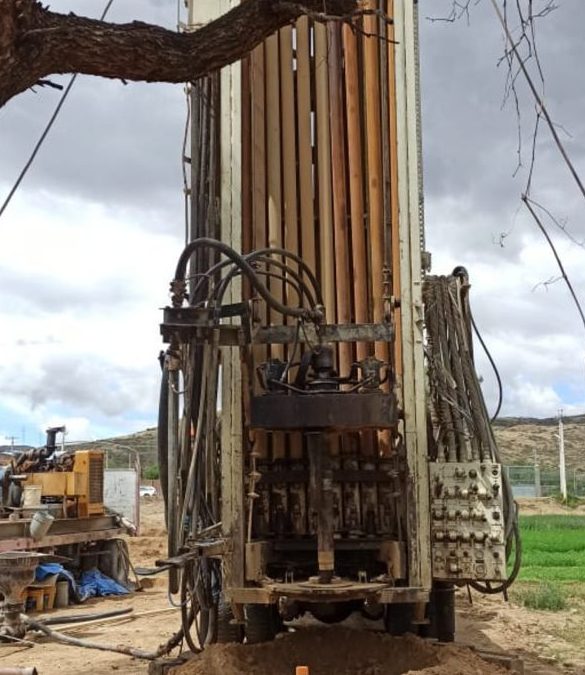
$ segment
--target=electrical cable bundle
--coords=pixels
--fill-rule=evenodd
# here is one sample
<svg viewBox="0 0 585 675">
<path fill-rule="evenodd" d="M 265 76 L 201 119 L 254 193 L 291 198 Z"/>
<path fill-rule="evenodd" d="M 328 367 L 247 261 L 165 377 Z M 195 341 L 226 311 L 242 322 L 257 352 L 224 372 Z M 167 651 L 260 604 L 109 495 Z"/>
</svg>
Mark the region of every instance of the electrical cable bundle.
<svg viewBox="0 0 585 675">
<path fill-rule="evenodd" d="M 424 285 L 425 319 L 427 334 L 427 352 L 430 393 L 430 412 L 435 432 L 435 461 L 458 462 L 490 461 L 501 465 L 500 457 L 485 402 L 474 364 L 472 330 L 477 330 L 469 304 L 469 282 L 466 270 L 458 266 L 451 276 L 427 276 Z M 471 587 L 481 592 L 492 594 L 506 591 L 518 575 L 521 562 L 521 545 L 519 533 L 517 508 L 507 476 L 502 472 L 506 551 L 507 561 L 514 551 L 514 564 L 507 580 L 493 587 L 490 583 L 470 582 Z M 495 371 L 500 389 L 498 406 L 494 418 L 500 410 L 502 398 L 501 381 L 493 360 L 481 336 L 477 335 Z"/>
</svg>

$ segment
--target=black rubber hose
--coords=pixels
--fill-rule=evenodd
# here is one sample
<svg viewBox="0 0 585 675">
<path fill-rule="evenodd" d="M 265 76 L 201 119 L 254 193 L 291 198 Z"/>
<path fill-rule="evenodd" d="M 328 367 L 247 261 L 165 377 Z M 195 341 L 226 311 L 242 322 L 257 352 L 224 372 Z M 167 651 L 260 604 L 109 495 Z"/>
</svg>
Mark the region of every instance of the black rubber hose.
<svg viewBox="0 0 585 675">
<path fill-rule="evenodd" d="M 305 293 L 309 299 L 309 304 L 317 304 L 324 305 L 323 301 L 321 288 L 309 266 L 298 256 L 284 249 L 276 248 L 264 248 L 244 255 L 243 257 L 249 262 L 264 262 L 268 264 L 274 265 L 286 271 L 305 289 Z M 209 281 L 212 277 L 228 265 L 233 264 L 231 260 L 224 260 L 213 265 L 205 274 L 199 275 L 202 277 L 197 283 L 191 298 L 190 304 L 195 304 L 203 299 L 199 293 L 202 284 Z M 270 258 L 271 254 L 282 256 L 284 258 L 289 258 L 298 263 L 301 269 L 301 274 L 298 274 L 284 263 Z M 302 280 L 303 271 L 312 284 L 316 300 L 313 301 L 313 297 L 306 285 Z M 233 275 L 233 271 L 229 271 L 228 276 Z M 227 278 L 221 281 L 223 285 Z"/>
<path fill-rule="evenodd" d="M 109 611 L 100 613 L 73 615 L 75 616 L 50 617 L 45 619 L 41 618 L 38 621 L 44 625 L 57 625 L 73 623 L 80 623 L 95 620 L 110 618 L 118 616 L 122 616 L 133 612 L 133 607 Z"/>
<path fill-rule="evenodd" d="M 498 416 L 503 402 L 503 387 L 501 378 L 498 369 L 492 356 L 478 329 L 473 316 L 470 311 L 469 316 L 474 331 L 493 369 L 498 385 L 498 403 L 495 411 L 489 421 L 493 423 Z"/>
<path fill-rule="evenodd" d="M 314 300 L 307 286 L 301 280 L 298 284 L 293 275 L 293 271 L 283 265 L 284 270 L 284 274 L 280 274 L 276 272 L 271 272 L 267 270 L 255 270 L 256 275 L 275 279 L 290 286 L 295 291 L 299 298 L 300 305 L 303 305 L 303 299 L 306 295 L 310 306 L 315 306 Z M 223 301 L 223 297 L 229 285 L 233 279 L 241 273 L 239 269 L 235 266 L 226 276 L 218 287 L 216 293 L 216 303 L 221 306 Z M 277 261 L 270 261 L 271 264 Z M 300 279 L 299 275 L 296 276 Z"/>
<path fill-rule="evenodd" d="M 238 266 L 247 277 L 252 285 L 269 306 L 283 315 L 312 320 L 321 321 L 324 316 L 320 310 L 297 308 L 290 308 L 277 300 L 259 280 L 252 266 L 244 257 L 222 242 L 206 238 L 201 238 L 192 242 L 185 248 L 180 257 L 175 271 L 175 281 L 185 282 L 186 267 L 192 254 L 200 248 L 213 248 L 221 252 Z"/>
<path fill-rule="evenodd" d="M 259 249 L 253 252 L 250 256 L 253 259 L 258 256 L 263 256 L 275 254 L 290 258 L 296 262 L 307 276 L 315 291 L 317 300 L 320 305 L 324 304 L 320 285 L 311 269 L 301 257 L 291 252 L 284 249 L 273 247 L 268 247 L 270 248 Z"/>
<path fill-rule="evenodd" d="M 163 367 L 161 382 L 159 401 L 157 437 L 157 449 L 158 455 L 159 475 L 163 497 L 165 505 L 165 524 L 167 520 L 168 488 L 168 371 L 166 367 Z"/>
</svg>

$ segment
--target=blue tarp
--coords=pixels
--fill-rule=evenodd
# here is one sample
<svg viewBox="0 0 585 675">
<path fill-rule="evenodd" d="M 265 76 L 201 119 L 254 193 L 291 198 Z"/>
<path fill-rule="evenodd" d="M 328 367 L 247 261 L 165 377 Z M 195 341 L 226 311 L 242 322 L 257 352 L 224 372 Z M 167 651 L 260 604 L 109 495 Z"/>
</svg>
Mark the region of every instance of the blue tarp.
<svg viewBox="0 0 585 675">
<path fill-rule="evenodd" d="M 130 592 L 122 586 L 96 569 L 83 572 L 78 583 L 75 580 L 73 574 L 58 563 L 44 563 L 37 566 L 35 575 L 36 581 L 42 582 L 46 578 L 51 575 L 58 574 L 60 579 L 64 579 L 69 582 L 70 592 L 70 598 L 77 602 L 82 602 L 90 597 L 95 597 L 113 595 L 124 595 Z"/>
<path fill-rule="evenodd" d="M 56 574 L 58 575 L 58 580 L 67 580 L 69 584 L 69 597 L 76 602 L 81 602 L 86 599 L 80 595 L 79 590 L 73 574 L 58 563 L 42 563 L 37 566 L 35 574 L 35 580 L 39 582 L 43 581 L 49 576 Z"/>
<path fill-rule="evenodd" d="M 96 568 L 83 572 L 80 578 L 79 585 L 79 591 L 83 598 L 116 595 L 125 595 L 129 593 L 127 589 L 112 579 L 105 575 Z"/>
</svg>

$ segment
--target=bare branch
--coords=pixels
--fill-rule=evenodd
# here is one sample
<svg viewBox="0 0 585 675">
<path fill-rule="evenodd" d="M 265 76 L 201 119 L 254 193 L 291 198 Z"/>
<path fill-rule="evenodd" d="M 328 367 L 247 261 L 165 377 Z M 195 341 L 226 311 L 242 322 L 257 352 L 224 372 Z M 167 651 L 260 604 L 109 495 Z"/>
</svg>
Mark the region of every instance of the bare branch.
<svg viewBox="0 0 585 675">
<path fill-rule="evenodd" d="M 559 281 L 563 280 L 563 276 L 551 276 L 547 281 L 537 283 L 532 289 L 532 292 L 535 292 L 542 285 L 548 293 L 549 286 L 553 285 Z"/>
<path fill-rule="evenodd" d="M 450 12 L 447 16 L 441 17 L 424 17 L 431 22 L 446 22 L 453 23 L 465 17 L 468 24 L 470 23 L 470 16 L 469 12 L 472 1 L 474 5 L 479 4 L 480 0 L 453 0 Z"/>
<path fill-rule="evenodd" d="M 574 244 L 582 248 L 585 248 L 585 241 L 583 240 L 579 241 L 567 228 L 567 219 L 560 220 L 553 215 L 551 211 L 530 197 L 530 202 L 548 216 L 548 217 L 557 228 Z"/>
<path fill-rule="evenodd" d="M 560 257 L 547 231 L 538 215 L 533 207 L 533 203 L 526 195 L 522 195 L 522 200 L 528 209 L 547 242 L 552 251 L 562 276 L 571 294 L 584 327 L 585 329 L 585 314 L 583 310 L 563 265 Z"/>
<path fill-rule="evenodd" d="M 502 11 L 497 0 L 491 0 L 492 4 L 504 31 L 505 36 L 509 46 L 510 56 L 516 60 L 536 102 L 537 108 L 548 126 L 554 141 L 563 159 L 575 181 L 583 197 L 585 198 L 585 187 L 560 138 L 557 131 L 556 126 L 551 117 L 541 95 L 538 91 L 534 81 L 527 68 L 526 61 L 519 52 L 518 43 L 514 41 L 507 21 L 506 10 L 507 4 L 504 0 L 504 14 Z M 548 2 L 545 8 L 537 15 L 531 15 L 531 21 L 538 16 L 546 16 L 552 12 L 556 7 L 553 2 Z M 520 17 L 523 29 L 525 27 L 525 20 L 520 10 Z M 531 51 L 534 52 L 534 43 L 532 43 Z"/>
</svg>

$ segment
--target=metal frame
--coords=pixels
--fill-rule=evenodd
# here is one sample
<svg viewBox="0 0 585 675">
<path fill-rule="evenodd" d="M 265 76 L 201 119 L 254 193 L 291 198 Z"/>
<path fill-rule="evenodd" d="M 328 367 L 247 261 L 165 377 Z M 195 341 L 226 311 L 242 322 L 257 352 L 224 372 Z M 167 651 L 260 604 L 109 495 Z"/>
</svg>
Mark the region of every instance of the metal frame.
<svg viewBox="0 0 585 675">
<path fill-rule="evenodd" d="M 431 587 L 429 493 L 427 454 L 427 421 L 423 341 L 422 264 L 422 207 L 421 202 L 419 134 L 418 57 L 415 0 L 396 0 L 394 4 L 394 22 L 396 34 L 397 124 L 399 205 L 401 311 L 402 335 L 404 432 L 409 473 L 408 488 L 409 578 L 412 585 L 427 589 Z"/>
</svg>

